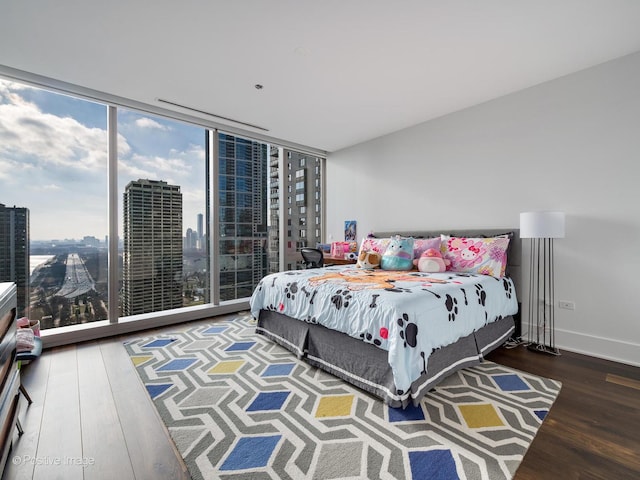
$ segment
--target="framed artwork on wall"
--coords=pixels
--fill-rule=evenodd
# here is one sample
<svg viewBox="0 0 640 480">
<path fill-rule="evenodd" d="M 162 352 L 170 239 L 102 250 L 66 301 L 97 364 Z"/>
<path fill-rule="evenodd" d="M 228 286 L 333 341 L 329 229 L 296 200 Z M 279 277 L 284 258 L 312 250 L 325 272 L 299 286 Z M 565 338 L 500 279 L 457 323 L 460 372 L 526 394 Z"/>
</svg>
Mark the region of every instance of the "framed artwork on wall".
<svg viewBox="0 0 640 480">
<path fill-rule="evenodd" d="M 346 221 L 345 222 L 345 241 L 356 241 L 356 223 L 358 223 L 354 220 L 348 220 Z"/>
</svg>

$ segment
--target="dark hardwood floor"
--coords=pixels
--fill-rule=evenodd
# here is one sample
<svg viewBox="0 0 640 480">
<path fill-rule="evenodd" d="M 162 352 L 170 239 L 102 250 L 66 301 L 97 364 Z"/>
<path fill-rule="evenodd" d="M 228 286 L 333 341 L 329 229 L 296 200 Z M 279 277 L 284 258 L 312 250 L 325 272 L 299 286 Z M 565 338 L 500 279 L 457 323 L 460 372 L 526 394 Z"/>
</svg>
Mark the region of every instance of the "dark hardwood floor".
<svg viewBox="0 0 640 480">
<path fill-rule="evenodd" d="M 540 479 L 600 479 L 607 480 L 640 479 L 640 368 L 565 351 L 559 357 L 531 352 L 522 346 L 511 349 L 500 348 L 488 356 L 489 360 L 538 375 L 562 381 L 562 388 L 559 395 L 529 449 L 515 476 L 517 480 Z"/>
<path fill-rule="evenodd" d="M 147 479 L 162 480 L 189 479 L 188 473 L 122 345 L 127 338 L 137 338 L 147 333 L 139 333 L 48 350 L 36 361 L 22 368 L 22 381 L 34 402 L 30 405 L 22 400 L 19 418 L 25 433 L 20 437 L 16 434 L 2 479 L 106 479 L 110 480 Z M 563 351 L 559 357 L 530 352 L 523 347 L 511 349 L 500 348 L 487 357 L 492 361 L 561 381 L 563 385 L 559 396 L 516 473 L 515 480 L 540 479 L 596 479 L 611 480 L 640 478 L 640 368 Z M 214 319 L 164 328 L 157 331 L 178 331 L 199 323 L 212 323 Z"/>
</svg>

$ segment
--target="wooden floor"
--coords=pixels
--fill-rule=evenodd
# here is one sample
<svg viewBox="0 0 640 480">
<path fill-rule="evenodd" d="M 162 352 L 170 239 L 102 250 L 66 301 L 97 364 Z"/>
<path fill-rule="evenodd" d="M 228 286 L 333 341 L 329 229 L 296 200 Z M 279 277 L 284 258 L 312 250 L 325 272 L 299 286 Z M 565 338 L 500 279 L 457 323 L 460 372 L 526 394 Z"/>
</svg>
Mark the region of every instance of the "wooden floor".
<svg viewBox="0 0 640 480">
<path fill-rule="evenodd" d="M 22 381 L 34 402 L 29 406 L 23 400 L 19 417 L 25 433 L 20 437 L 16 434 L 2 479 L 101 479 L 110 480 L 147 479 L 162 480 L 189 479 L 188 474 L 122 345 L 127 338 L 139 338 L 142 332 L 123 337 L 118 337 L 45 351 L 40 359 L 23 368 Z M 489 360 L 564 382 L 562 390 L 516 474 L 515 479 L 596 479 L 611 480 L 640 478 L 640 368 L 565 352 L 559 357 L 530 352 L 523 347 L 511 349 L 500 348 L 489 356 Z M 178 331 L 195 325 L 191 323 L 162 329 L 157 331 Z"/>
</svg>

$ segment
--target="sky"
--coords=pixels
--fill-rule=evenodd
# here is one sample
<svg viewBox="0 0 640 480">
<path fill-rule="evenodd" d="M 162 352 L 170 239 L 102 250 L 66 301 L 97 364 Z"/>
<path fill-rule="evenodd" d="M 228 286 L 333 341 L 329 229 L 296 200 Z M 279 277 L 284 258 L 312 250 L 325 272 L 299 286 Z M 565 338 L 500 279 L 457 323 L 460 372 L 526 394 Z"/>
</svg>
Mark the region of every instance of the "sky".
<svg viewBox="0 0 640 480">
<path fill-rule="evenodd" d="M 0 79 L 0 202 L 8 207 L 25 207 L 29 208 L 31 240 L 48 240 L 81 239 L 86 236 L 93 236 L 103 241 L 107 232 L 107 106 Z M 162 180 L 181 187 L 183 198 L 183 234 L 188 228 L 197 229 L 197 214 L 205 212 L 205 128 L 118 108 L 118 226 L 122 237 L 122 196 L 127 182 L 140 179 Z"/>
</svg>

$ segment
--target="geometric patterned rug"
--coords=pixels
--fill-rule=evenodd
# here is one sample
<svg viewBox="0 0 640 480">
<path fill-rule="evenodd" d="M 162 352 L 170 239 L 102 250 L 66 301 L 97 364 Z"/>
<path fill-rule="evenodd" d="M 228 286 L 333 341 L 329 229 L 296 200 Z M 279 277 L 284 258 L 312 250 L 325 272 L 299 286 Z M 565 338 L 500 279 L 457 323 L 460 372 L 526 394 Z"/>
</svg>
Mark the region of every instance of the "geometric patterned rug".
<svg viewBox="0 0 640 480">
<path fill-rule="evenodd" d="M 255 332 L 255 322 L 247 312 L 195 327 L 187 326 L 174 332 L 127 342 L 125 346 L 147 391 L 165 424 L 193 479 L 409 479 L 511 479 L 560 390 L 560 383 L 489 362 L 457 372 L 446 379 L 427 395 L 418 407 L 399 409 L 390 408 L 378 399 L 296 358 L 293 354 Z"/>
</svg>

